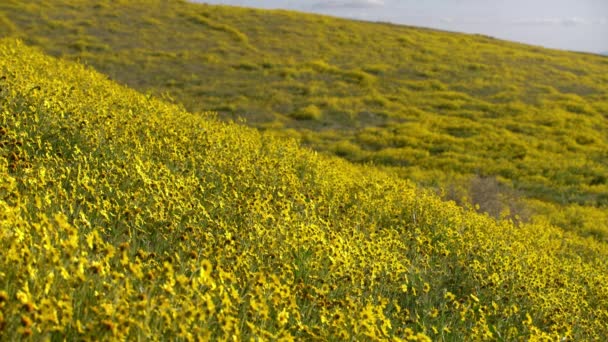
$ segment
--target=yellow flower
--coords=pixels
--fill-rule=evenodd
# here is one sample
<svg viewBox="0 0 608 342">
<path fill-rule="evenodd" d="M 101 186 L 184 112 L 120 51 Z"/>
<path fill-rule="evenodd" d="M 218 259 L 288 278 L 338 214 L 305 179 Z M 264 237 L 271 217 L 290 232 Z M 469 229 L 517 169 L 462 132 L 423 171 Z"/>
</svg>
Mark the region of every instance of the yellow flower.
<svg viewBox="0 0 608 342">
<path fill-rule="evenodd" d="M 532 317 L 531 317 L 529 313 L 526 313 L 526 318 L 522 323 L 527 326 L 531 326 L 533 323 Z"/>
<path fill-rule="evenodd" d="M 113 332 L 111 333 L 115 333 L 116 331 L 116 327 L 114 323 L 112 321 L 108 320 L 102 320 L 101 323 L 102 327 L 107 330 Z"/>
<path fill-rule="evenodd" d="M 8 301 L 8 295 L 6 291 L 0 291 L 0 304 L 4 302 Z"/>
<path fill-rule="evenodd" d="M 22 315 L 20 320 L 23 327 L 28 328 L 32 325 L 32 320 L 28 317 L 24 315 Z"/>
<path fill-rule="evenodd" d="M 201 261 L 200 268 L 200 274 L 199 279 L 202 284 L 207 285 L 211 285 L 213 282 L 211 278 L 212 266 L 211 262 L 205 259 Z"/>
<path fill-rule="evenodd" d="M 289 317 L 289 313 L 285 310 L 287 309 L 283 309 L 278 315 L 278 319 L 280 327 L 281 326 L 283 326 L 288 323 Z"/>
</svg>

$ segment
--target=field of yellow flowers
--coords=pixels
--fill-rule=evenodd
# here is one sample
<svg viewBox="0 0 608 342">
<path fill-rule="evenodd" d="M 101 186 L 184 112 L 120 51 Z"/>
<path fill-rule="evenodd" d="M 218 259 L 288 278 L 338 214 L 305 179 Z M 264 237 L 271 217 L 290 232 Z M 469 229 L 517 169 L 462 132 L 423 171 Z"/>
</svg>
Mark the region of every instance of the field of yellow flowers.
<svg viewBox="0 0 608 342">
<path fill-rule="evenodd" d="M 604 243 L 563 231 L 545 223 L 517 224 L 468 211 L 386 173 L 300 148 L 295 142 L 216 120 L 213 114 L 197 115 L 111 82 L 105 76 L 77 64 L 52 58 L 13 39 L 0 40 L 0 339 L 107 340 L 415 340 L 509 340 L 520 339 L 579 340 L 604 339 L 608 336 L 608 249 Z"/>
<path fill-rule="evenodd" d="M 356 21 L 288 11 L 209 5 L 183 0 L 1 0 L 0 5 L 0 36 L 20 39 L 50 55 L 89 65 L 122 85 L 181 104 L 192 113 L 216 112 L 220 120 L 239 120 L 243 124 L 300 141 L 302 145 L 324 154 L 334 154 L 355 163 L 373 164 L 421 186 L 431 188 L 462 205 L 479 206 L 479 211 L 523 222 L 546 222 L 585 237 L 608 241 L 608 56 L 547 49 L 486 37 L 391 24 Z"/>
</svg>

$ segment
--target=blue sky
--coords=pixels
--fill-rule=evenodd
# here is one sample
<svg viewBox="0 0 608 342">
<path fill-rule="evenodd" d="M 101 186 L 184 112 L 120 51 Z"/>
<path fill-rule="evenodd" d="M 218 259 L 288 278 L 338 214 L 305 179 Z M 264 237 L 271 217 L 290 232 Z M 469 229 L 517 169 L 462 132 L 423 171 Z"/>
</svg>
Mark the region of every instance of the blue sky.
<svg viewBox="0 0 608 342">
<path fill-rule="evenodd" d="M 553 48 L 592 52 L 608 52 L 608 0 L 323 0 L 197 0 L 200 2 L 272 9 L 280 8 L 374 21 L 381 21 L 436 28 L 451 31 L 486 34 L 494 37 Z"/>
</svg>

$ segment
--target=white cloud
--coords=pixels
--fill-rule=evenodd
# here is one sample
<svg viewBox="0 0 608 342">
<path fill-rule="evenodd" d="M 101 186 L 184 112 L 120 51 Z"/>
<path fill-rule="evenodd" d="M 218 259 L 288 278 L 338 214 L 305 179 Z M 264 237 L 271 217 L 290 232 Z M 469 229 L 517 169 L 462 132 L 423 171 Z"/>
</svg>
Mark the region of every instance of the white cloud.
<svg viewBox="0 0 608 342">
<path fill-rule="evenodd" d="M 567 27 L 571 26 L 575 26 L 582 25 L 590 23 L 589 21 L 583 18 L 577 17 L 570 17 L 566 18 L 534 18 L 518 19 L 513 21 L 514 24 L 523 25 L 556 25 L 567 26 Z"/>
<path fill-rule="evenodd" d="M 587 20 L 577 17 L 572 17 L 570 18 L 565 18 L 561 20 L 560 24 L 566 26 L 574 26 L 583 24 L 587 24 L 588 22 Z"/>
<path fill-rule="evenodd" d="M 608 24 L 608 18 L 603 17 L 603 18 L 596 19 L 593 23 L 595 24 L 604 25 Z"/>
<path fill-rule="evenodd" d="M 329 0 L 327 1 L 318 2 L 310 6 L 314 9 L 332 9 L 357 8 L 359 9 L 366 8 L 383 7 L 385 4 L 383 0 Z"/>
</svg>

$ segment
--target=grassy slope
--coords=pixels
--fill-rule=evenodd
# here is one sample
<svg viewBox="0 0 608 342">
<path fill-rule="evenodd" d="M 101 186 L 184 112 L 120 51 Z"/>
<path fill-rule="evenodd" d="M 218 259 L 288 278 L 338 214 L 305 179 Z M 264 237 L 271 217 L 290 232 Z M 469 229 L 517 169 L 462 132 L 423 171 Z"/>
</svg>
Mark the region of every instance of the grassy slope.
<svg viewBox="0 0 608 342">
<path fill-rule="evenodd" d="M 188 113 L 174 106 L 109 82 L 106 77 L 77 65 L 52 59 L 14 40 L 2 40 L 0 50 L 0 337 L 9 341 L 25 335 L 73 339 L 164 339 L 206 336 L 214 338 L 293 337 L 300 339 L 381 339 L 422 334 L 445 340 L 511 339 L 545 335 L 553 338 L 598 339 L 608 336 L 608 250 L 605 245 L 546 225 L 513 225 L 463 210 L 375 168 L 355 165 L 299 148 L 296 144 L 240 126 Z"/>
<path fill-rule="evenodd" d="M 283 11 L 266 11 L 162 1 L 8 1 L 0 4 L 0 33 L 19 36 L 29 43 L 41 46 L 49 53 L 83 61 L 108 74 L 111 78 L 140 90 L 172 98 L 194 112 L 217 110 L 223 118 L 244 117 L 249 124 L 301 139 L 303 143 L 320 151 L 329 151 L 353 161 L 374 163 L 421 184 L 448 188 L 448 197 L 461 202 L 474 202 L 493 215 L 522 216 L 525 220 L 535 213 L 564 228 L 604 240 L 608 239 L 608 122 L 608 58 L 594 55 L 556 51 L 496 40 L 487 37 L 456 34 L 385 24 L 364 23 Z M 520 195 L 526 198 L 524 205 L 515 203 Z M 488 178 L 497 176 L 499 184 Z"/>
</svg>

